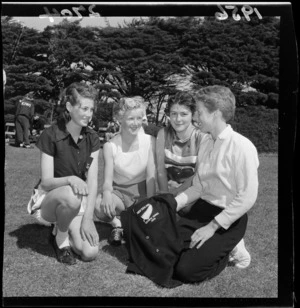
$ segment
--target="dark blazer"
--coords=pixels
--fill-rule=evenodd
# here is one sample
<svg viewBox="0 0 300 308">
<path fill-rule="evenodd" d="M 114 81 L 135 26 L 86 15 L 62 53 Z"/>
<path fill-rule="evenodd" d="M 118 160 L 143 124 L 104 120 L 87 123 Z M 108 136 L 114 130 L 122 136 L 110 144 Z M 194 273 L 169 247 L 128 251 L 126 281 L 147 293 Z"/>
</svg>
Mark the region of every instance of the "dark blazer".
<svg viewBox="0 0 300 308">
<path fill-rule="evenodd" d="M 130 259 L 126 272 L 144 275 L 159 285 L 166 287 L 175 287 L 183 284 L 173 278 L 174 267 L 183 248 L 183 242 L 180 236 L 179 230 L 176 223 L 176 212 L 177 202 L 172 194 L 160 194 L 136 203 L 126 210 L 121 213 L 121 220 L 124 231 L 124 235 Z"/>
</svg>

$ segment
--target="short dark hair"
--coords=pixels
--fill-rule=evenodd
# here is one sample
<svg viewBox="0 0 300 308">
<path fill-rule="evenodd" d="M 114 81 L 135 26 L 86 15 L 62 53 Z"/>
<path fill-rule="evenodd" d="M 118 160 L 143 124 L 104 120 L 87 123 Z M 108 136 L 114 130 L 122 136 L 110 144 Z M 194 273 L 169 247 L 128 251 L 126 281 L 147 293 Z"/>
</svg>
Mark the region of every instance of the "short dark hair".
<svg viewBox="0 0 300 308">
<path fill-rule="evenodd" d="M 169 97 L 166 108 L 165 107 L 165 112 L 169 117 L 170 111 L 172 106 L 176 104 L 182 105 L 190 109 L 193 115 L 194 114 L 196 110 L 196 103 L 194 98 L 191 94 L 186 91 L 180 91 L 175 94 Z"/>
<path fill-rule="evenodd" d="M 214 85 L 205 87 L 204 87 L 196 91 L 194 95 L 196 101 L 201 101 L 207 109 L 211 112 L 218 110 L 220 110 L 224 119 L 226 122 L 232 119 L 235 113 L 236 103 L 235 97 L 231 90 L 227 87 L 218 85 Z"/>
</svg>

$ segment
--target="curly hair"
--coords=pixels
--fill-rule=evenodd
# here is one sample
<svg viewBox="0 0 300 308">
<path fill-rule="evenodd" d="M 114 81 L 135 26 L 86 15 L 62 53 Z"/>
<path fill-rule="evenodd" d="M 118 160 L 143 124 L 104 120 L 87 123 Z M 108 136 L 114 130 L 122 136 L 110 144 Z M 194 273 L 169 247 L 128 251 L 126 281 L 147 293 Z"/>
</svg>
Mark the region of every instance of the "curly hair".
<svg viewBox="0 0 300 308">
<path fill-rule="evenodd" d="M 143 109 L 145 114 L 146 114 L 146 111 L 147 105 L 143 98 L 140 96 L 134 96 L 132 97 L 124 97 L 120 99 L 119 100 L 119 101 L 114 104 L 113 109 L 113 115 L 116 119 L 121 120 L 123 117 L 126 111 L 135 109 L 142 108 Z"/>
</svg>

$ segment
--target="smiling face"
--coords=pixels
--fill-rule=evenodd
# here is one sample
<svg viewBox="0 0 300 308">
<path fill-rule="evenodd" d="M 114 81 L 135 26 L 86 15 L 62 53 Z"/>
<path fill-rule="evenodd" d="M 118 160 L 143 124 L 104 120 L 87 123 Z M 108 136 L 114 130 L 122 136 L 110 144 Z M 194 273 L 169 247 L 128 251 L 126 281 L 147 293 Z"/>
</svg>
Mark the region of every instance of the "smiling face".
<svg viewBox="0 0 300 308">
<path fill-rule="evenodd" d="M 127 110 L 124 114 L 121 120 L 121 131 L 127 132 L 128 133 L 132 135 L 134 135 L 138 134 L 143 122 L 143 118 L 145 114 L 145 112 L 143 108 L 136 108 L 131 110 Z"/>
<path fill-rule="evenodd" d="M 170 123 L 176 132 L 179 133 L 185 132 L 191 124 L 192 118 L 192 113 L 190 109 L 184 105 L 179 104 L 175 104 L 171 106 L 170 111 Z"/>
<path fill-rule="evenodd" d="M 214 116 L 214 112 L 211 112 L 207 109 L 202 101 L 198 101 L 196 107 L 196 111 L 194 115 L 194 119 L 196 123 L 197 122 L 199 129 L 204 133 L 209 133 L 213 132 L 214 128 L 215 117 Z"/>
<path fill-rule="evenodd" d="M 80 104 L 75 104 L 77 105 L 73 106 L 69 103 L 67 103 L 67 108 L 71 117 L 71 121 L 72 121 L 77 125 L 83 127 L 89 126 L 88 125 L 92 118 L 94 110 L 94 102 L 92 99 L 88 98 L 81 97 L 80 102 Z"/>
</svg>

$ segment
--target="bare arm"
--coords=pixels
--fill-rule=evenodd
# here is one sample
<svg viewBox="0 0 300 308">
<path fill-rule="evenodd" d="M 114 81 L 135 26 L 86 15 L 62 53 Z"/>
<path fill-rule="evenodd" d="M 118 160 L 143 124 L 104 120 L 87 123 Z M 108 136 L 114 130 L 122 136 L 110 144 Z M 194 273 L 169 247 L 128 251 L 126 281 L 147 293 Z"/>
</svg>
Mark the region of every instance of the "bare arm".
<svg viewBox="0 0 300 308">
<path fill-rule="evenodd" d="M 87 197 L 87 204 L 82 221 L 80 230 L 82 238 L 89 241 L 90 245 L 94 246 L 98 245 L 99 240 L 99 236 L 93 221 L 93 217 L 95 204 L 96 200 L 98 183 L 98 164 L 99 150 L 92 153 L 91 156 L 93 160 L 90 167 L 88 171 L 87 180 L 87 184 L 89 193 Z"/>
<path fill-rule="evenodd" d="M 116 215 L 115 206 L 112 196 L 113 186 L 114 163 L 113 157 L 112 146 L 109 142 L 108 142 L 106 143 L 105 143 L 103 148 L 104 160 L 104 175 L 103 192 L 103 196 L 101 204 L 103 205 L 103 209 L 105 214 L 109 217 L 112 218 Z"/>
<path fill-rule="evenodd" d="M 54 162 L 53 157 L 41 151 L 41 183 L 40 183 L 42 190 L 49 191 L 62 186 L 70 185 L 76 194 L 87 195 L 88 193 L 88 188 L 86 183 L 80 178 L 76 176 L 69 176 L 57 178 L 54 177 Z"/>
<path fill-rule="evenodd" d="M 113 182 L 113 170 L 114 166 L 112 149 L 111 145 L 109 142 L 105 143 L 103 147 L 104 163 L 104 175 L 103 192 L 109 191 L 107 192 L 112 192 L 113 188 L 112 184 Z"/>
<path fill-rule="evenodd" d="M 94 208 L 97 194 L 98 182 L 98 166 L 99 150 L 97 151 L 92 153 L 91 156 L 93 159 L 92 163 L 88 171 L 87 180 L 88 189 L 89 193 L 87 197 L 87 207 L 84 214 L 84 218 L 91 219 L 93 219 Z"/>
<path fill-rule="evenodd" d="M 40 168 L 41 166 L 40 174 L 41 172 L 41 188 L 46 191 L 49 191 L 62 186 L 69 185 L 68 177 L 54 178 L 54 161 L 53 157 L 41 151 L 40 153 L 41 163 Z"/>
<path fill-rule="evenodd" d="M 149 150 L 148 162 L 147 167 L 147 176 L 146 180 L 147 190 L 147 196 L 150 197 L 154 195 L 156 190 L 156 173 L 155 154 L 155 150 L 156 146 L 155 142 L 155 138 L 151 136 L 151 146 Z"/>
<path fill-rule="evenodd" d="M 167 174 L 165 166 L 165 152 L 164 154 L 165 143 L 164 128 L 162 128 L 158 133 L 156 141 L 156 153 L 157 173 L 158 187 L 160 191 L 163 191 L 167 192 L 169 191 L 168 187 L 168 183 Z"/>
</svg>

